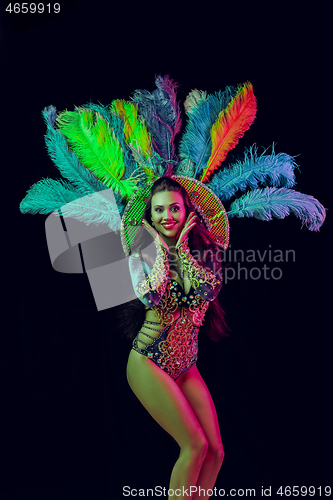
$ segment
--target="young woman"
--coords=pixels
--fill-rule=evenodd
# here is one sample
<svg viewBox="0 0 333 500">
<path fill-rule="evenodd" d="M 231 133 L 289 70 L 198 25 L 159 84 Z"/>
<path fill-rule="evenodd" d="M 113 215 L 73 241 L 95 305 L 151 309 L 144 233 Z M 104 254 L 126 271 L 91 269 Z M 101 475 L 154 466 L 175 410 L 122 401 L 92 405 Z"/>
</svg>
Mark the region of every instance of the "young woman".
<svg viewBox="0 0 333 500">
<path fill-rule="evenodd" d="M 213 487 L 222 464 L 224 454 L 215 407 L 209 391 L 196 366 L 198 347 L 198 332 L 209 305 L 213 305 L 221 321 L 216 323 L 220 329 L 223 323 L 222 312 L 216 298 L 221 288 L 222 281 L 219 275 L 220 267 L 215 257 L 218 247 L 213 243 L 207 230 L 195 214 L 193 206 L 185 189 L 173 179 L 164 176 L 154 183 L 144 214 L 142 224 L 153 238 L 156 246 L 156 258 L 152 268 L 146 267 L 144 251 L 138 244 L 129 259 L 134 290 L 146 309 L 144 323 L 134 340 L 128 361 L 127 375 L 130 386 L 135 394 L 151 415 L 179 444 L 180 454 L 172 471 L 169 488 L 174 490 L 198 486 L 207 490 Z M 191 250 L 201 251 L 201 259 L 196 260 L 191 254 Z M 195 493 L 191 498 L 197 498 Z"/>
</svg>

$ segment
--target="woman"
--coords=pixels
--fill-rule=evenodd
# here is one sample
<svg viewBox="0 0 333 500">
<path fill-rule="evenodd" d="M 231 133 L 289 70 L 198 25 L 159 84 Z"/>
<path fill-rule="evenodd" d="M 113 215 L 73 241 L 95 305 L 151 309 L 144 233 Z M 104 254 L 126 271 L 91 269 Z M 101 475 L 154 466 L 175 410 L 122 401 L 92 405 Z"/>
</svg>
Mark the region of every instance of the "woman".
<svg viewBox="0 0 333 500">
<path fill-rule="evenodd" d="M 139 248 L 130 255 L 130 270 L 135 291 L 146 307 L 145 322 L 134 340 L 127 367 L 127 375 L 130 386 L 135 394 L 154 419 L 176 440 L 180 447 L 180 455 L 172 471 L 169 488 L 175 490 L 197 486 L 208 490 L 213 487 L 222 464 L 224 454 L 215 407 L 207 387 L 196 366 L 197 354 L 197 335 L 209 305 L 217 296 L 223 281 L 216 275 L 220 269 L 214 257 L 218 248 L 212 241 L 207 230 L 194 214 L 193 206 L 184 188 L 172 178 L 162 177 L 155 182 L 146 205 L 142 223 L 144 227 L 154 239 L 157 253 L 155 262 L 151 270 L 145 266 L 143 250 Z M 197 243 L 195 250 L 205 250 L 204 261 L 200 263 L 188 252 Z M 197 492 L 191 498 L 199 497 Z M 219 306 L 216 300 L 215 308 Z"/>
</svg>

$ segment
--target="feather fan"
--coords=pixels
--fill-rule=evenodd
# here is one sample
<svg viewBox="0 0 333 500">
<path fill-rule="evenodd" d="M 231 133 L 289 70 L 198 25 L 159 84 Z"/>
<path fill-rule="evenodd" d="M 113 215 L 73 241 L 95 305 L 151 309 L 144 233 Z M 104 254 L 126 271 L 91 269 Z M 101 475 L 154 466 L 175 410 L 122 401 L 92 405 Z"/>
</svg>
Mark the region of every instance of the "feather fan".
<svg viewBox="0 0 333 500">
<path fill-rule="evenodd" d="M 238 91 L 236 96 L 234 97 L 225 110 L 221 111 L 211 130 L 212 148 L 210 156 L 207 163 L 207 167 L 203 171 L 200 181 L 207 182 L 213 173 L 221 164 L 224 160 L 228 152 L 238 144 L 239 140 L 249 128 L 252 124 L 256 115 L 256 99 L 253 93 L 253 88 L 251 82 L 246 82 Z"/>
<path fill-rule="evenodd" d="M 108 187 L 125 197 L 131 197 L 137 188 L 136 183 L 132 180 L 121 180 L 124 174 L 125 168 L 123 160 L 123 152 L 118 140 L 106 121 L 102 117 L 99 113 L 95 113 L 89 109 L 77 108 L 76 112 L 65 111 L 60 114 L 56 121 L 59 128 L 69 144 L 74 150 L 81 162 L 90 170 Z"/>
<path fill-rule="evenodd" d="M 267 149 L 258 157 L 255 143 L 246 153 L 243 161 L 239 160 L 231 166 L 215 173 L 210 181 L 207 185 L 222 201 L 230 199 L 238 190 L 244 191 L 248 187 L 252 189 L 257 188 L 259 183 L 276 187 L 283 186 L 291 189 L 295 183 L 294 169 L 298 167 L 293 158 L 287 154 L 283 153 L 274 154 L 274 143 L 272 146 L 272 152 L 269 156 L 265 154 Z"/>
<path fill-rule="evenodd" d="M 230 210 L 226 213 L 230 217 L 254 217 L 258 219 L 267 221 L 272 220 L 272 216 L 282 219 L 292 213 L 302 220 L 309 230 L 318 231 L 325 219 L 326 215 L 325 209 L 318 200 L 311 196 L 290 189 L 282 188 L 267 187 L 263 189 L 257 189 L 249 192 L 234 201 L 231 205 Z"/>
</svg>

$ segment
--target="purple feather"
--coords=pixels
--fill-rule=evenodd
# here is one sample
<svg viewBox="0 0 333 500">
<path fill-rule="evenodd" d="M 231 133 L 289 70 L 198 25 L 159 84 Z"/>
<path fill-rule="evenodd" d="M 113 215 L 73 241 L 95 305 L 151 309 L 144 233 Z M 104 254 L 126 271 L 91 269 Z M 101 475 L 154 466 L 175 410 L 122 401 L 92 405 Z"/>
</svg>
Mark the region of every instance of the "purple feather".
<svg viewBox="0 0 333 500">
<path fill-rule="evenodd" d="M 42 112 L 44 118 L 47 124 L 49 124 L 53 129 L 54 127 L 57 116 L 57 112 L 55 107 L 51 105 L 49 106 L 44 108 L 44 109 Z"/>
<path fill-rule="evenodd" d="M 154 150 L 167 162 L 171 162 L 175 154 L 175 149 L 174 140 L 181 127 L 181 118 L 179 105 L 176 99 L 176 92 L 177 84 L 170 79 L 169 76 L 156 76 L 155 81 L 157 89 L 151 93 L 146 90 L 136 90 L 131 100 L 137 104 L 139 113 L 143 117 L 148 130 L 151 135 Z M 170 169 L 168 165 L 167 171 L 170 171 Z"/>
</svg>

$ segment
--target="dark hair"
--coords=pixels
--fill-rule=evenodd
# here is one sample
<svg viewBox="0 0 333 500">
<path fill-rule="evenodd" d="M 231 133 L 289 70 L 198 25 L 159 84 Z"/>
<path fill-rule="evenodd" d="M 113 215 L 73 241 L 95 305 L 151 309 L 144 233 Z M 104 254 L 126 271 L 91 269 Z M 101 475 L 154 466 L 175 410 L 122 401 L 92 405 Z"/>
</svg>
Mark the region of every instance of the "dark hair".
<svg viewBox="0 0 333 500">
<path fill-rule="evenodd" d="M 152 187 L 142 218 L 151 224 L 151 201 L 153 196 L 157 193 L 167 191 L 173 191 L 180 192 L 184 201 L 186 215 L 185 220 L 191 212 L 195 212 L 197 216 L 196 225 L 192 228 L 188 234 L 189 240 L 189 246 L 191 250 L 197 250 L 199 254 L 203 258 L 197 259 L 204 266 L 207 255 L 214 255 L 218 252 L 219 248 L 215 243 L 210 233 L 202 221 L 201 216 L 194 207 L 187 192 L 176 180 L 165 176 L 156 180 Z M 225 315 L 217 297 L 210 304 L 205 316 L 205 321 L 201 329 L 204 329 L 211 340 L 218 341 L 221 337 L 226 336 L 228 328 L 225 321 Z M 145 305 L 138 299 L 125 304 L 129 311 L 127 311 L 122 326 L 127 329 L 127 338 L 133 338 L 142 325 L 145 315 Z M 147 247 L 147 230 L 139 230 L 133 244 L 131 246 L 132 251 L 142 250 L 143 259 L 152 267 L 154 262 L 151 256 L 145 255 L 143 249 Z M 222 270 L 219 268 L 219 276 L 222 280 Z"/>
</svg>

